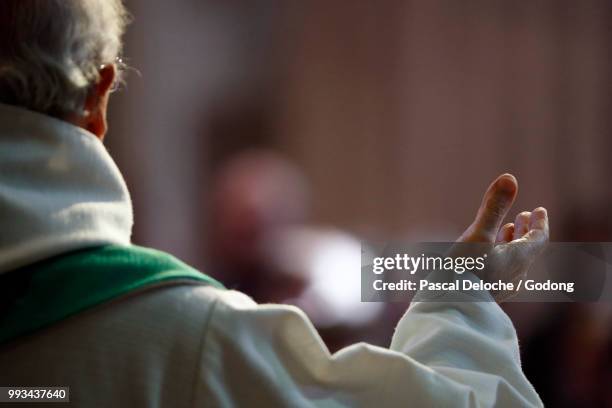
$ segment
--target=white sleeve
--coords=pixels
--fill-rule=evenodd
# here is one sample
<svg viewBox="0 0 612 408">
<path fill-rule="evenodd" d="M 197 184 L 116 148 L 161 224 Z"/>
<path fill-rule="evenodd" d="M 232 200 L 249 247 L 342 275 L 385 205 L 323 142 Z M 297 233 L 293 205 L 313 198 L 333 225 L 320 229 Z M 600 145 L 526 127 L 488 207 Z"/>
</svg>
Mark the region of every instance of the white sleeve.
<svg viewBox="0 0 612 408">
<path fill-rule="evenodd" d="M 250 298 L 237 292 L 227 291 L 219 294 L 204 335 L 199 377 L 196 384 L 194 406 L 331 407 L 419 407 L 542 406 L 540 399 L 521 371 L 516 334 L 510 320 L 496 304 L 488 302 L 438 303 L 417 303 L 412 305 L 398 324 L 390 349 L 359 343 L 331 355 L 311 323 L 301 310 L 290 306 L 276 305 L 257 305 Z"/>
</svg>

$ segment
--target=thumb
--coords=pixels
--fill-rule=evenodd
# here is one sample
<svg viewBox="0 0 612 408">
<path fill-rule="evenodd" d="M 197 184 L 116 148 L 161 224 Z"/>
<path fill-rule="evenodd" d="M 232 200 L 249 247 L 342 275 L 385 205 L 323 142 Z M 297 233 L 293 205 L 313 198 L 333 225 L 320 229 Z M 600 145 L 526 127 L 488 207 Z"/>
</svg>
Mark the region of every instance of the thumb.
<svg viewBox="0 0 612 408">
<path fill-rule="evenodd" d="M 518 184 L 516 178 L 512 175 L 507 173 L 498 177 L 488 188 L 484 196 L 473 225 L 472 232 L 489 242 L 493 243 L 505 217 L 510 209 L 517 195 L 518 189 Z"/>
</svg>

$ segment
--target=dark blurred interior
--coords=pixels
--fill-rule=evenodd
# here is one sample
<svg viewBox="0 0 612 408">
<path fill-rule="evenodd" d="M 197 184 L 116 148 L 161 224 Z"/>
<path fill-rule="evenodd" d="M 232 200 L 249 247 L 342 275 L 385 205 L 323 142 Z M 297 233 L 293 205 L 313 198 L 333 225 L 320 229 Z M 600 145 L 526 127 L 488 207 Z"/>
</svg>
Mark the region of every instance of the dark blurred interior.
<svg viewBox="0 0 612 408">
<path fill-rule="evenodd" d="M 487 183 L 503 171 L 517 175 L 520 187 L 516 209 L 549 208 L 552 241 L 612 241 L 612 12 L 612 2 L 604 0 L 471 1 L 431 0 L 367 2 L 335 1 L 211 1 L 179 0 L 171 3 L 128 0 L 134 21 L 128 33 L 125 61 L 133 68 L 124 87 L 111 104 L 111 125 L 107 143 L 130 185 L 136 213 L 135 242 L 167 250 L 261 302 L 290 302 L 306 309 L 331 349 L 362 340 L 387 346 L 395 323 L 407 305 L 359 304 L 359 240 L 453 241 L 471 221 Z M 506 307 L 520 334 L 525 372 L 549 406 L 612 406 L 612 309 L 610 304 L 514 304 Z"/>
</svg>

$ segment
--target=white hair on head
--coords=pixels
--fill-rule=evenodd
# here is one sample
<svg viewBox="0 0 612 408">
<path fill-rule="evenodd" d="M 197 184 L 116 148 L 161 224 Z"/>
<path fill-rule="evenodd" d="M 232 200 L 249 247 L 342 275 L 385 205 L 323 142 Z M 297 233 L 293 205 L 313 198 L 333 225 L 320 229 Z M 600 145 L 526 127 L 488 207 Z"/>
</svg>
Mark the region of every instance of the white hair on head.
<svg viewBox="0 0 612 408">
<path fill-rule="evenodd" d="M 115 63 L 122 50 L 122 38 L 128 18 L 122 0 L 0 0 L 0 102 L 19 106 L 54 116 L 62 116 L 82 113 L 88 92 L 99 79 L 99 70 L 101 65 Z"/>
</svg>

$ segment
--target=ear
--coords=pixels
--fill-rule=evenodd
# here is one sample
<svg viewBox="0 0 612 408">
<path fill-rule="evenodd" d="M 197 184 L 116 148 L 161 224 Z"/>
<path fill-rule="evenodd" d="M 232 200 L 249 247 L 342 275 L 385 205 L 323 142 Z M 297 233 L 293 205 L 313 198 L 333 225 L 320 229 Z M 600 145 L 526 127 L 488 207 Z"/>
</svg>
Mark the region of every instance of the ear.
<svg viewBox="0 0 612 408">
<path fill-rule="evenodd" d="M 116 77 L 116 69 L 114 64 L 110 64 L 102 66 L 99 72 L 100 79 L 91 89 L 86 99 L 84 107 L 85 111 L 85 115 L 83 119 L 82 127 L 94 134 L 102 141 L 107 131 L 107 107 L 109 94 Z"/>
</svg>

